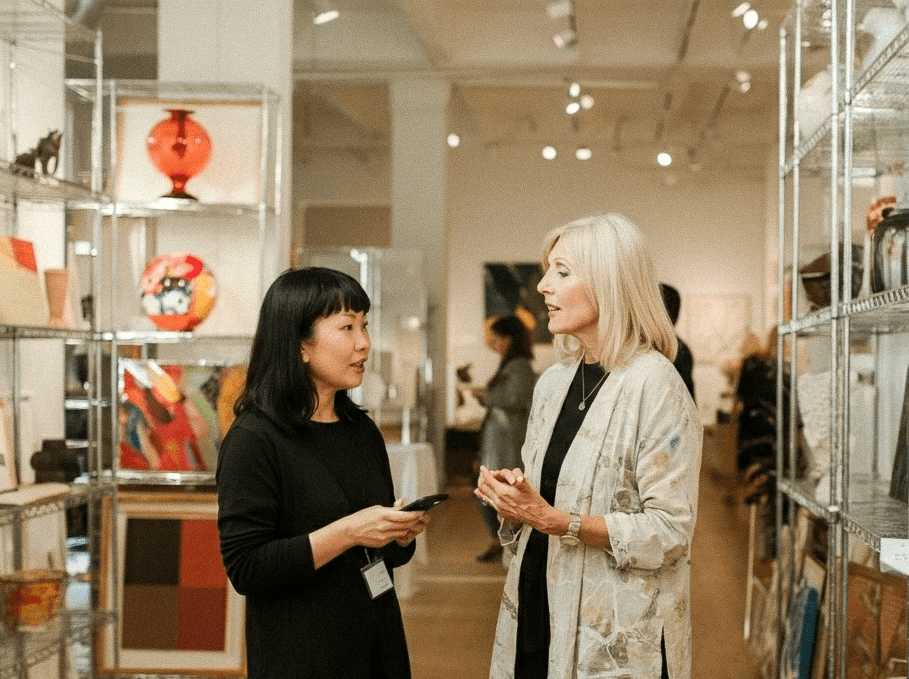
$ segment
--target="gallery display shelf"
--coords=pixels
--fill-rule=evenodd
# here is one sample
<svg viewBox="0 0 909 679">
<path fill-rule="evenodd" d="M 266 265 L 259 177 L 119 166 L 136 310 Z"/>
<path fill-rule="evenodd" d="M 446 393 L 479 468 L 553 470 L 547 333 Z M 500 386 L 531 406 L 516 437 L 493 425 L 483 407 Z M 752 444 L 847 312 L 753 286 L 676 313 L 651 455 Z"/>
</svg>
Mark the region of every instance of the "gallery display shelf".
<svg viewBox="0 0 909 679">
<path fill-rule="evenodd" d="M 818 496 L 818 487 L 814 482 L 804 481 L 792 482 L 785 478 L 780 484 L 780 490 L 799 505 L 809 510 L 812 514 L 828 523 L 841 519 L 847 531 L 879 553 L 881 538 L 904 538 L 909 532 L 909 514 L 906 510 L 906 504 L 889 496 L 889 483 L 866 475 L 850 475 L 848 505 L 844 507 L 830 505 Z M 823 488 L 823 495 L 829 495 L 829 488 Z M 821 483 L 828 484 L 826 479 Z"/>
<path fill-rule="evenodd" d="M 38 173 L 27 175 L 13 166 L 7 161 L 0 160 L 0 194 L 6 197 L 13 196 L 18 200 L 36 203 L 62 204 L 73 208 L 94 209 L 108 205 L 112 202 L 109 197 L 92 191 L 84 185 L 49 175 Z"/>
<path fill-rule="evenodd" d="M 856 166 L 879 166 L 905 162 L 901 144 L 908 119 L 904 104 L 909 91 L 909 25 L 906 25 L 868 67 L 856 73 L 853 95 L 847 102 L 845 88 L 839 87 L 839 126 L 845 122 L 844 107 L 850 103 L 853 108 L 849 117 L 855 134 L 854 154 Z M 805 139 L 794 148 L 784 167 L 787 174 L 797 165 L 829 170 L 831 121 L 827 119 Z M 862 16 L 873 5 L 869 2 L 857 2 L 857 16 Z"/>
<path fill-rule="evenodd" d="M 60 512 L 68 509 L 85 505 L 113 492 L 115 486 L 111 483 L 102 481 L 89 484 L 78 481 L 69 484 L 69 491 L 63 494 L 40 498 L 26 504 L 9 504 L 8 500 L 4 502 L 4 496 L 8 493 L 0 493 L 0 526 L 9 525 L 19 520 L 23 520 Z"/>
<path fill-rule="evenodd" d="M 815 481 L 804 480 L 794 481 L 784 478 L 779 483 L 780 491 L 801 506 L 806 508 L 814 515 L 828 522 L 832 521 L 839 509 L 831 506 L 821 498 L 818 497 L 818 485 Z"/>
<path fill-rule="evenodd" d="M 58 654 L 63 644 L 80 643 L 89 643 L 96 631 L 114 622 L 115 617 L 111 612 L 101 611 L 93 612 L 64 611 L 59 612 L 57 619 L 38 630 L 12 633 L 0 631 L 0 679 L 19 679 L 28 675 L 27 669 Z"/>
<path fill-rule="evenodd" d="M 830 330 L 830 324 L 832 317 L 832 310 L 828 307 L 824 308 L 807 314 L 782 325 L 779 330 L 781 333 L 788 334 L 794 333 L 811 334 L 828 334 Z"/>
<path fill-rule="evenodd" d="M 156 471 L 119 469 L 114 472 L 105 472 L 105 478 L 115 482 L 120 486 L 182 486 L 186 487 L 209 486 L 215 486 L 215 473 L 211 471 Z"/>
<path fill-rule="evenodd" d="M 909 332 L 909 286 L 904 286 L 853 300 L 839 306 L 838 318 L 850 320 L 851 330 L 856 337 L 895 333 Z M 834 317 L 833 310 L 828 307 L 810 313 L 780 326 L 780 332 L 791 334 L 810 335 L 829 334 L 831 321 Z"/>
<path fill-rule="evenodd" d="M 189 342 L 233 342 L 240 343 L 252 341 L 252 334 L 222 335 L 208 335 L 203 333 L 155 330 L 119 330 L 117 331 L 104 331 L 98 334 L 97 339 L 103 341 L 115 341 L 121 344 L 163 344 Z"/>
<path fill-rule="evenodd" d="M 256 216 L 262 214 L 274 216 L 275 212 L 273 207 L 246 203 L 203 203 L 192 200 L 168 198 L 163 198 L 147 203 L 132 203 L 120 202 L 105 204 L 100 207 L 101 214 L 105 216 L 115 215 L 119 217 L 142 218 L 150 218 L 172 214 L 178 214 L 191 217 L 196 216 L 206 218 L 236 216 Z"/>
<path fill-rule="evenodd" d="M 6 7 L 0 12 L 0 39 L 9 42 L 59 42 L 92 44 L 96 39 L 97 32 L 71 20 L 59 9 L 46 0 L 17 0 L 10 3 L 5 3 Z"/>
<path fill-rule="evenodd" d="M 89 341 L 97 338 L 91 331 L 43 326 L 0 325 L 0 339 L 16 340 L 21 339 L 55 339 Z"/>
<path fill-rule="evenodd" d="M 909 532 L 909 514 L 906 503 L 889 496 L 889 483 L 863 476 L 852 475 L 849 484 L 849 495 L 846 506 L 842 512 L 842 520 L 847 531 L 860 539 L 867 545 L 880 552 L 880 543 L 882 538 L 894 538 L 905 539 Z"/>
<path fill-rule="evenodd" d="M 99 399 L 76 398 L 70 397 L 65 399 L 64 404 L 65 409 L 70 410 L 87 410 L 94 407 L 99 407 L 106 408 L 112 405 L 111 399 Z"/>
</svg>

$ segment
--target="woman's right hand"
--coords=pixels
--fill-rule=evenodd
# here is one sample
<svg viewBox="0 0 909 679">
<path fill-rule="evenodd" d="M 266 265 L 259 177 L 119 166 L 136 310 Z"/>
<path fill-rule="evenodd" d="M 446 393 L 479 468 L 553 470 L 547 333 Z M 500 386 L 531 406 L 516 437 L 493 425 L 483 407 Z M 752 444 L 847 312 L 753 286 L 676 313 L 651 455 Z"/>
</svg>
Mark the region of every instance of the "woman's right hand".
<svg viewBox="0 0 909 679">
<path fill-rule="evenodd" d="M 342 520 L 353 544 L 373 548 L 380 548 L 395 540 L 405 541 L 422 532 L 423 528 L 421 520 L 425 512 L 405 512 L 395 508 L 375 505 L 354 513 Z"/>
</svg>

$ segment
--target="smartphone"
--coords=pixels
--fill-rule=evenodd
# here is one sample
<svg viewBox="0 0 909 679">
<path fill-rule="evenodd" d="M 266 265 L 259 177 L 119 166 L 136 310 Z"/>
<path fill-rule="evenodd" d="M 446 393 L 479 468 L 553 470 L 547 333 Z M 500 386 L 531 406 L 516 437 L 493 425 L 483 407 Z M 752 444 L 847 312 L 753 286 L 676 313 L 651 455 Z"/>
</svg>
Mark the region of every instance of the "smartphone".
<svg viewBox="0 0 909 679">
<path fill-rule="evenodd" d="M 449 495 L 446 493 L 441 493 L 424 496 L 410 503 L 401 508 L 402 511 L 426 511 L 434 507 L 448 499 Z"/>
</svg>

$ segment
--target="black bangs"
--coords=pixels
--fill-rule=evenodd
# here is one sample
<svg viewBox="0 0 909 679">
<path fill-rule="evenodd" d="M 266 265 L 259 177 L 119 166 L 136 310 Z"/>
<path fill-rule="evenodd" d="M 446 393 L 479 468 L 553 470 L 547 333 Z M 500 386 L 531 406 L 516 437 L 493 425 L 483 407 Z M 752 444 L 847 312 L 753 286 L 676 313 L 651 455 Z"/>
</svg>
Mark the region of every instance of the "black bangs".
<svg viewBox="0 0 909 679">
<path fill-rule="evenodd" d="M 359 313 L 366 313 L 370 310 L 371 304 L 370 299 L 357 280 L 339 271 L 322 269 L 323 276 L 330 271 L 324 285 L 320 286 L 319 295 L 322 299 L 318 300 L 317 304 L 322 310 L 319 317 L 327 317 L 340 312 L 351 311 Z"/>
</svg>

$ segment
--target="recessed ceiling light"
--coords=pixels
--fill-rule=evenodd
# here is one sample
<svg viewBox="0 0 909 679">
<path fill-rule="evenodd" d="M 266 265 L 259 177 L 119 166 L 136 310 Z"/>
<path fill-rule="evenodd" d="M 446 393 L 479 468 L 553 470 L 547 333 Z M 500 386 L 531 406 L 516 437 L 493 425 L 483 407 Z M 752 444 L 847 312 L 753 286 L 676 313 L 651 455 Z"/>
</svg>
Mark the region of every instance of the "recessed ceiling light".
<svg viewBox="0 0 909 679">
<path fill-rule="evenodd" d="M 316 25 L 322 25 L 339 18 L 340 14 L 339 10 L 327 10 L 329 11 L 322 12 L 318 14 L 314 17 L 313 22 Z"/>
<path fill-rule="evenodd" d="M 578 97 L 581 91 L 581 87 L 578 82 L 574 82 L 570 84 L 568 91 L 570 97 Z"/>
<path fill-rule="evenodd" d="M 750 30 L 756 27 L 760 21 L 760 17 L 757 11 L 753 9 L 747 10 L 742 17 L 743 23 L 746 29 Z"/>
<path fill-rule="evenodd" d="M 447 143 L 450 148 L 458 148 L 461 142 L 461 139 L 459 135 L 455 133 L 450 133 L 447 137 Z"/>
<path fill-rule="evenodd" d="M 568 103 L 565 110 L 568 115 L 574 115 L 579 111 L 581 107 L 581 103 L 579 101 L 573 100 Z"/>
<path fill-rule="evenodd" d="M 747 11 L 751 8 L 751 4 L 747 2 L 743 2 L 736 7 L 736 8 L 732 10 L 732 16 L 736 18 L 741 17 Z"/>
<path fill-rule="evenodd" d="M 664 167 L 668 167 L 673 161 L 672 157 L 669 153 L 665 152 L 660 152 L 657 156 L 657 162 L 660 166 Z"/>
<path fill-rule="evenodd" d="M 546 145 L 542 150 L 542 157 L 547 160 L 553 160 L 557 157 L 557 152 L 555 148 L 550 145 Z"/>
<path fill-rule="evenodd" d="M 592 152 L 590 148 L 585 146 L 576 148 L 576 158 L 583 161 L 590 160 L 592 156 Z"/>
<path fill-rule="evenodd" d="M 583 109 L 588 110 L 593 107 L 594 103 L 594 99 L 590 94 L 585 94 L 580 97 L 580 104 Z"/>
</svg>

